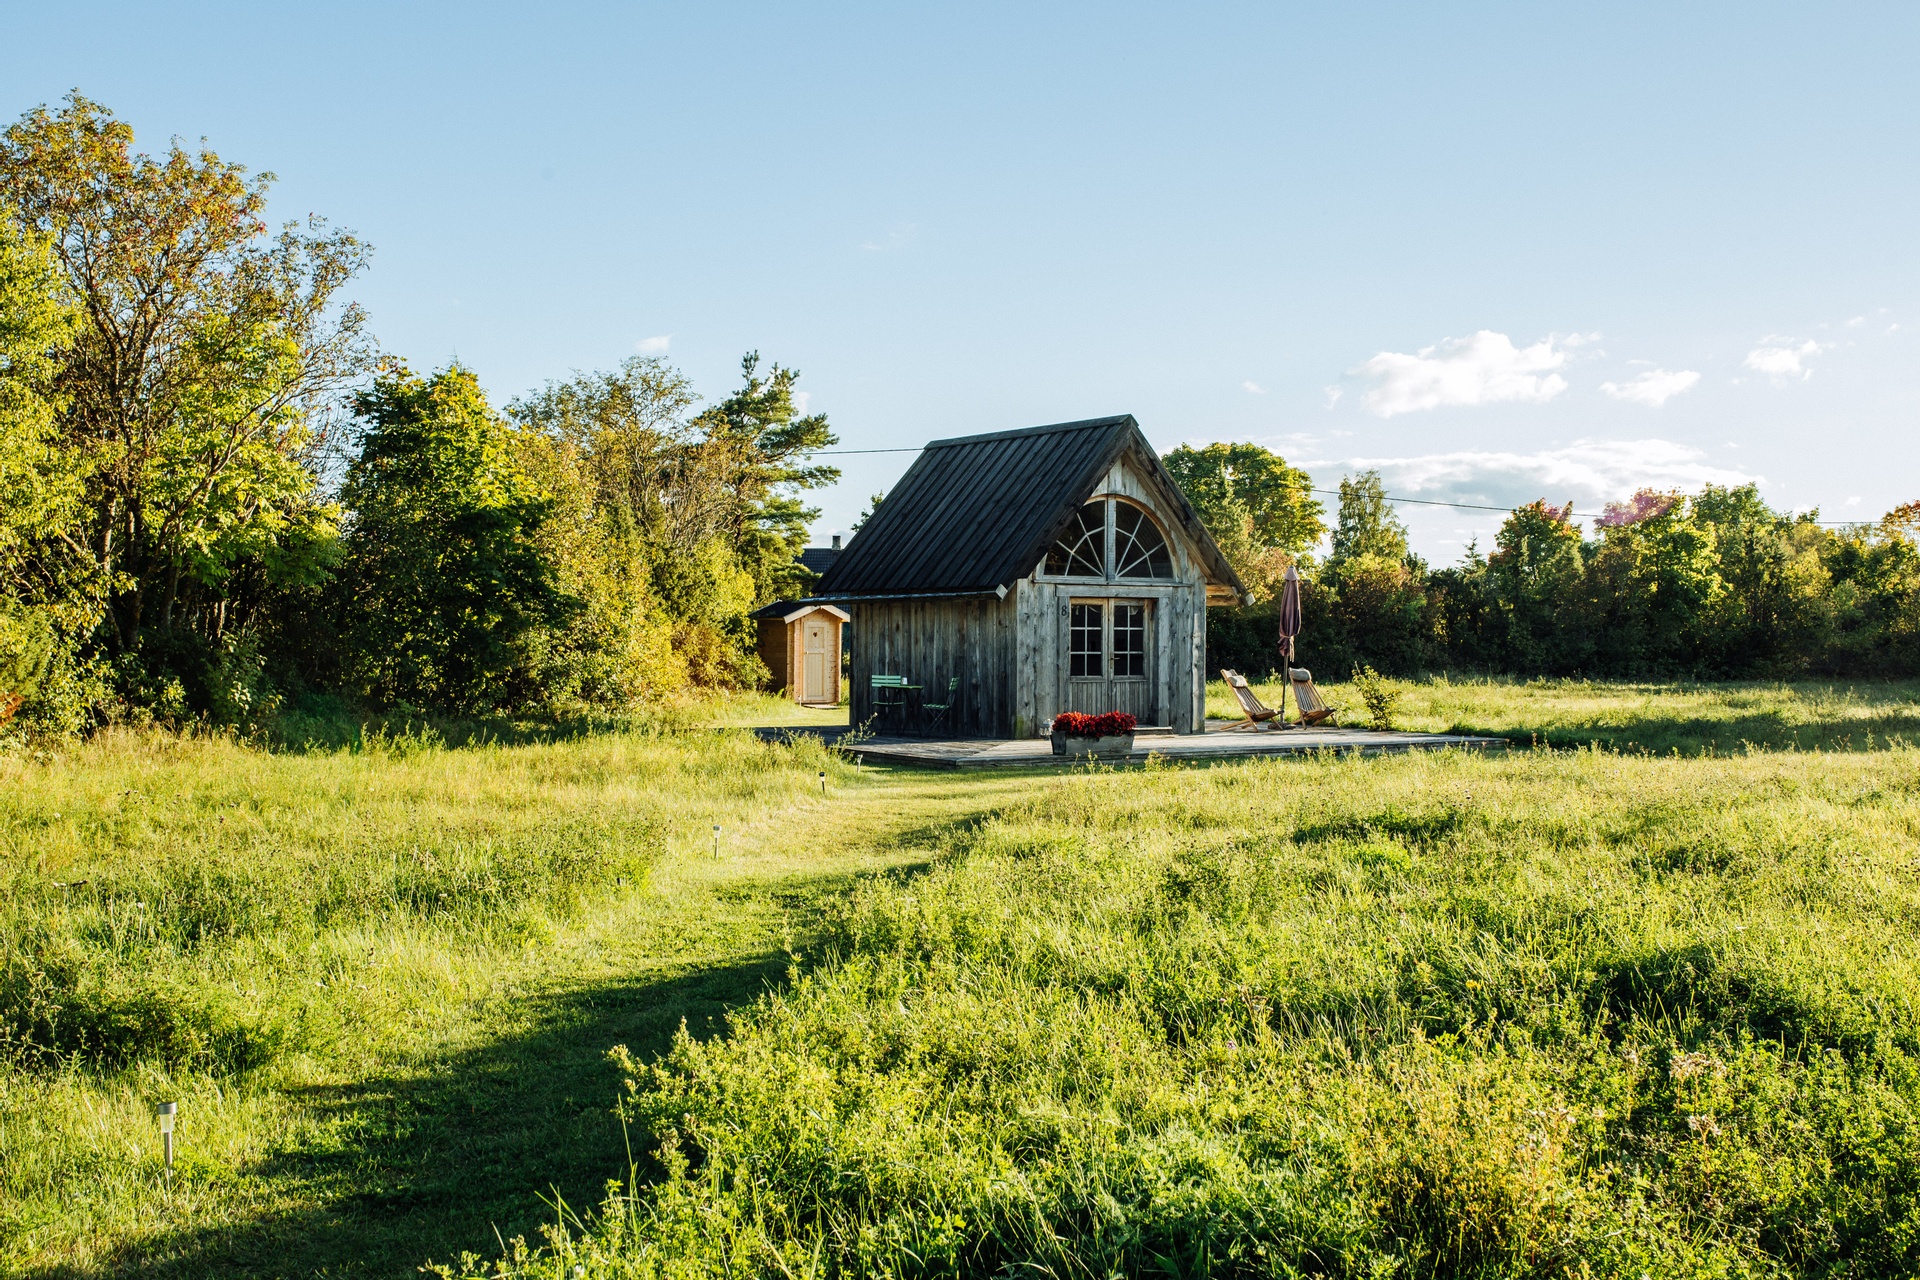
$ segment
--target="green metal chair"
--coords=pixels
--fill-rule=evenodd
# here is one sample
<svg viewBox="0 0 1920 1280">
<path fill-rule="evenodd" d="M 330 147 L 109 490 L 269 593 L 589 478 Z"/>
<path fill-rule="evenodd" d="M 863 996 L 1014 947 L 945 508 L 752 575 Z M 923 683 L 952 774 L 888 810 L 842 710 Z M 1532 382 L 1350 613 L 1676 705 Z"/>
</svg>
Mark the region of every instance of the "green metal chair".
<svg viewBox="0 0 1920 1280">
<path fill-rule="evenodd" d="M 898 727 L 904 727 L 907 708 L 907 691 L 910 687 L 904 676 L 873 674 L 870 679 L 870 687 L 873 692 L 873 713 L 884 727 L 891 718 Z"/>
<path fill-rule="evenodd" d="M 923 704 L 924 726 L 927 732 L 931 734 L 936 731 L 951 731 L 953 714 L 957 701 L 956 696 L 961 684 L 960 677 L 950 677 L 947 687 L 946 700 L 941 703 Z"/>
</svg>

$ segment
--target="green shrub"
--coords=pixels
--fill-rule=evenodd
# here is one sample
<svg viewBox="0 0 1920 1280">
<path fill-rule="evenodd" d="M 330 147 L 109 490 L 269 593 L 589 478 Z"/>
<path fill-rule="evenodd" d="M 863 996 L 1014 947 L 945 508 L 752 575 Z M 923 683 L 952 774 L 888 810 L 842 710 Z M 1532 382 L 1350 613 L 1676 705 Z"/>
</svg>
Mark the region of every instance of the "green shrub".
<svg viewBox="0 0 1920 1280">
<path fill-rule="evenodd" d="M 1391 731 L 1396 727 L 1395 716 L 1403 695 L 1401 690 L 1368 666 L 1353 670 L 1350 682 L 1360 697 L 1367 712 L 1369 727 L 1379 731 Z"/>
</svg>

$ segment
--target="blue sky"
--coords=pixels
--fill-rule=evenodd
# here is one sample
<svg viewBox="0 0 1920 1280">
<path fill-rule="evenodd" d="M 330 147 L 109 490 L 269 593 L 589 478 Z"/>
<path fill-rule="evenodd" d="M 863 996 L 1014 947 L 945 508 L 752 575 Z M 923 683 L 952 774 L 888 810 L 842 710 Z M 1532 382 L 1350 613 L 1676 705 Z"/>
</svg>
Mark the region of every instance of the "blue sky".
<svg viewBox="0 0 1920 1280">
<path fill-rule="evenodd" d="M 1130 411 L 1159 447 L 1218 439 L 1265 442 L 1325 482 L 1375 464 L 1398 495 L 1505 505 L 1542 496 L 1590 510 L 1635 488 L 1756 478 L 1775 505 L 1863 519 L 1920 496 L 1920 155 L 1920 7 L 1910 5 L 834 6 L 90 6 L 82 23 L 56 6 L 0 4 L 12 52 L 0 88 L 7 119 L 76 87 L 117 110 L 152 148 L 176 133 L 278 176 L 277 214 L 321 213 L 372 241 L 375 264 L 357 288 L 386 347 L 421 368 L 465 361 L 500 402 L 555 377 L 661 349 L 713 396 L 727 391 L 747 348 L 803 370 L 802 386 L 852 450 L 911 446 L 943 436 Z M 912 460 L 905 453 L 846 456 L 815 533 L 844 529 Z M 1419 549 L 1443 563 L 1497 527 L 1499 514 L 1404 507 Z"/>
</svg>

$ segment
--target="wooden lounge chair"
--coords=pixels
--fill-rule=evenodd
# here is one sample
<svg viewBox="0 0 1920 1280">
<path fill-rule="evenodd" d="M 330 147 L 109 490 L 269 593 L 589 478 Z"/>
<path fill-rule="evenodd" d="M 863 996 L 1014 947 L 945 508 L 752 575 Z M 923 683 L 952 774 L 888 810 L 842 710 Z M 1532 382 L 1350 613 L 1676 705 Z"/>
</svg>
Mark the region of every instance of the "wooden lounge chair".
<svg viewBox="0 0 1920 1280">
<path fill-rule="evenodd" d="M 1310 671 L 1304 668 L 1290 668 L 1290 680 L 1297 707 L 1301 710 L 1299 718 L 1295 723 L 1303 726 L 1316 725 L 1334 715 L 1336 710 L 1325 702 L 1313 684 Z"/>
<path fill-rule="evenodd" d="M 1267 724 L 1281 715 L 1280 711 L 1264 706 L 1250 688 L 1245 677 L 1229 669 L 1222 669 L 1221 676 L 1238 701 L 1245 718 L 1243 722 L 1228 726 L 1228 731 L 1256 731 L 1263 727 L 1274 727 Z"/>
</svg>

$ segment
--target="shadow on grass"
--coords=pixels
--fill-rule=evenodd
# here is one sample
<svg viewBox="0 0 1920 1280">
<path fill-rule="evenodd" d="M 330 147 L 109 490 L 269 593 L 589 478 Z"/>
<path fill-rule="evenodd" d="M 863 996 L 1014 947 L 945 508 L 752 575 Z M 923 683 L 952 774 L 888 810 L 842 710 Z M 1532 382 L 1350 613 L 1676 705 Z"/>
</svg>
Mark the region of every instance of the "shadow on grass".
<svg viewBox="0 0 1920 1280">
<path fill-rule="evenodd" d="M 683 1016 L 697 1040 L 726 1034 L 726 1014 L 786 980 L 788 957 L 773 953 L 652 983 L 568 993 L 546 1003 L 532 1032 L 449 1057 L 417 1075 L 307 1091 L 302 1101 L 328 1122 L 325 1143 L 277 1153 L 241 1173 L 261 1184 L 263 1197 L 282 1195 L 322 1206 L 203 1229 L 181 1228 L 82 1270 L 56 1268 L 35 1273 L 47 1280 L 98 1274 L 209 1277 L 415 1276 L 425 1260 L 450 1260 L 466 1249 L 490 1257 L 517 1234 L 536 1240 L 556 1194 L 577 1212 L 597 1207 L 608 1179 L 625 1176 L 629 1159 L 621 1126 L 612 1113 L 620 1081 L 605 1051 L 623 1042 L 643 1061 L 666 1050 Z"/>
</svg>

